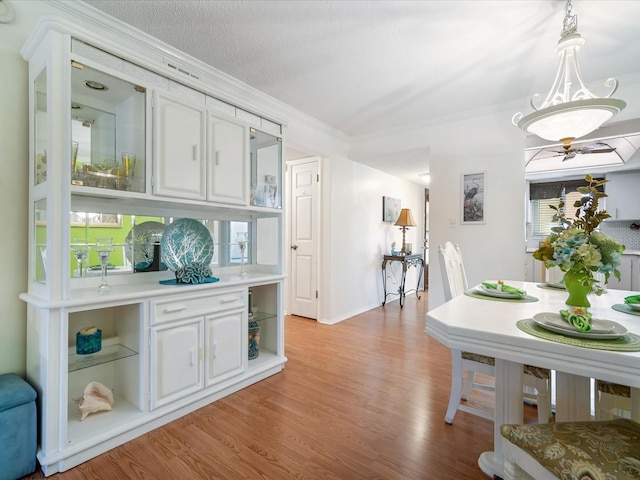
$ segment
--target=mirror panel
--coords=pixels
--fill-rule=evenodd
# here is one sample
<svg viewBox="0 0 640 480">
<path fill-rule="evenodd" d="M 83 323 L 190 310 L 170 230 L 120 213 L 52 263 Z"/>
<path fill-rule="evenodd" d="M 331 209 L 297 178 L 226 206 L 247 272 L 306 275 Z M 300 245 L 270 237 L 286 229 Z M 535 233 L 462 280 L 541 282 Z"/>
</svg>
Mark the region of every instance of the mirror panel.
<svg viewBox="0 0 640 480">
<path fill-rule="evenodd" d="M 47 269 L 46 261 L 47 251 L 46 247 L 47 235 L 47 199 L 42 199 L 35 202 L 33 206 L 34 210 L 34 227 L 33 231 L 35 237 L 32 243 L 35 247 L 32 252 L 33 258 L 33 281 L 42 283 L 46 283 L 47 275 Z"/>
<path fill-rule="evenodd" d="M 250 187 L 251 205 L 256 206 L 275 208 L 282 208 L 282 195 L 281 191 L 282 173 L 282 138 L 251 128 L 250 133 L 250 150 L 251 182 Z"/>
<path fill-rule="evenodd" d="M 47 146 L 48 140 L 47 117 L 47 75 L 46 70 L 39 75 L 34 83 L 35 108 L 34 123 L 35 140 L 34 159 L 34 186 L 46 181 L 47 177 Z"/>
<path fill-rule="evenodd" d="M 72 120 L 71 179 L 72 185 L 125 191 L 144 192 L 146 185 L 145 118 L 146 92 L 144 88 L 86 66 L 74 62 L 71 71 L 71 85 L 72 99 L 71 112 Z"/>
<path fill-rule="evenodd" d="M 110 254 L 108 270 L 108 275 L 140 273 L 168 270 L 161 260 L 161 240 L 165 228 L 178 218 L 106 213 L 78 212 L 70 212 L 70 276 L 74 278 L 100 276 L 101 272 L 97 254 L 94 248 L 98 237 L 110 237 L 115 250 Z M 214 254 L 210 267 L 215 268 L 240 265 L 242 255 L 237 239 L 239 234 L 247 234 L 247 248 L 244 253 L 244 265 L 251 264 L 251 223 L 242 221 L 223 221 L 211 219 L 200 220 L 210 232 L 214 243 Z"/>
</svg>

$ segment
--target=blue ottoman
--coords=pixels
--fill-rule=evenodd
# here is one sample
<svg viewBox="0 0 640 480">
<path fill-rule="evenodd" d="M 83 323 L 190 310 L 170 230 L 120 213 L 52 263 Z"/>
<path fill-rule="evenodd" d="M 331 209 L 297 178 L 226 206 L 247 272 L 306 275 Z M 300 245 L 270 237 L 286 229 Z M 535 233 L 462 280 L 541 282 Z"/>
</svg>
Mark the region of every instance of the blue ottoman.
<svg viewBox="0 0 640 480">
<path fill-rule="evenodd" d="M 0 480 L 14 480 L 34 472 L 36 468 L 36 437 L 37 433 L 36 426 L 36 392 L 30 385 L 17 375 L 11 373 L 0 375 L 0 446 Z"/>
</svg>

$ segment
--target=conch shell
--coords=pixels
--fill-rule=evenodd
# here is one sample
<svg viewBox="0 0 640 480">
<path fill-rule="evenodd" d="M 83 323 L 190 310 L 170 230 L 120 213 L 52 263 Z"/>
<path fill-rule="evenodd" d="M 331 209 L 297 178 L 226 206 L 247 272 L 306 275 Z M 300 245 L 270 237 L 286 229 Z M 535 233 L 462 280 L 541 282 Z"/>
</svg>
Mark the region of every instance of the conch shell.
<svg viewBox="0 0 640 480">
<path fill-rule="evenodd" d="M 85 388 L 83 396 L 76 400 L 81 414 L 80 420 L 84 420 L 90 413 L 95 413 L 101 411 L 111 411 L 114 403 L 113 393 L 104 385 L 98 382 L 90 382 Z"/>
</svg>

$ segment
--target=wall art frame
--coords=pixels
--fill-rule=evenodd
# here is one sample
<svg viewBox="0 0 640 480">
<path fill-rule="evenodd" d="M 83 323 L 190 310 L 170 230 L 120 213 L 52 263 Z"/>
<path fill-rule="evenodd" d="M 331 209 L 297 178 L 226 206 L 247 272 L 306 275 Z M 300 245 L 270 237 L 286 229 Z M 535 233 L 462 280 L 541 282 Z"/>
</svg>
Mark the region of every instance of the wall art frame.
<svg viewBox="0 0 640 480">
<path fill-rule="evenodd" d="M 461 224 L 486 224 L 486 192 L 487 177 L 486 172 L 477 172 L 473 173 L 461 173 Z"/>
<path fill-rule="evenodd" d="M 387 196 L 383 196 L 383 222 L 394 222 L 397 220 L 401 210 L 401 199 L 396 198 Z"/>
</svg>

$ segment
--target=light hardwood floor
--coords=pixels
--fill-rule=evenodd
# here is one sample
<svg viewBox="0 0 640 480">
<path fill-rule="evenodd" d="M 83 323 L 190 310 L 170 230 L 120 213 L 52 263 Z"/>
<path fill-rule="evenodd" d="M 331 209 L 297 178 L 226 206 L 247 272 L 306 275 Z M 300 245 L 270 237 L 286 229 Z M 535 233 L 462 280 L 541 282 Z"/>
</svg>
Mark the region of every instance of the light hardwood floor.
<svg viewBox="0 0 640 480">
<path fill-rule="evenodd" d="M 55 480 L 174 479 L 341 479 L 435 479 L 478 480 L 488 478 L 478 469 L 477 460 L 481 452 L 492 449 L 492 422 L 459 411 L 454 425 L 445 425 L 444 416 L 448 399 L 450 376 L 450 351 L 424 333 L 427 293 L 421 300 L 409 295 L 402 310 L 397 300 L 332 326 L 323 325 L 311 320 L 292 316 L 286 318 L 285 340 L 288 362 L 282 372 L 149 433 L 66 472 L 48 477 Z M 26 479 L 43 479 L 39 471 Z M 480 402 L 493 403 L 489 393 Z"/>
</svg>

